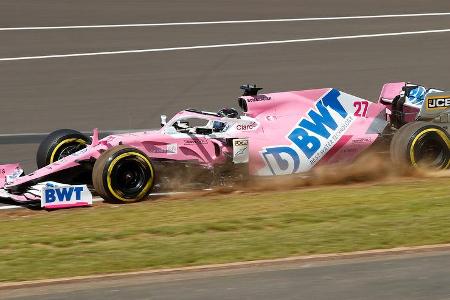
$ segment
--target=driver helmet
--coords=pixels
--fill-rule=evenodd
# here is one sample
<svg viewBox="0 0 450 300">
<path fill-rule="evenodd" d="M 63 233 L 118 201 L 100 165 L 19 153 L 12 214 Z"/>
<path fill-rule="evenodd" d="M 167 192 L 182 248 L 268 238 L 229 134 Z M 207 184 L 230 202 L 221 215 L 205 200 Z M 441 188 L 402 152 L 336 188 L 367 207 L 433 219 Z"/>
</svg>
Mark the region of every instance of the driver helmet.
<svg viewBox="0 0 450 300">
<path fill-rule="evenodd" d="M 239 114 L 239 113 L 236 109 L 232 108 L 222 108 L 222 109 L 218 111 L 218 115 L 222 117 L 234 118 L 238 118 Z"/>
<path fill-rule="evenodd" d="M 224 122 L 216 121 L 214 121 L 213 124 L 213 131 L 216 132 L 220 132 L 224 130 L 226 125 Z"/>
</svg>

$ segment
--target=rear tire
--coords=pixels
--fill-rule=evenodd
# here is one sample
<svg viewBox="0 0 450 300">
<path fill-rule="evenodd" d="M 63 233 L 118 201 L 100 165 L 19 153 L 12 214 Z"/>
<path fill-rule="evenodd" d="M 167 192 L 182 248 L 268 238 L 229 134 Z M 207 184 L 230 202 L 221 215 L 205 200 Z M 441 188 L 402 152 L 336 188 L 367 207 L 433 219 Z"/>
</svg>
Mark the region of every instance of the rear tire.
<svg viewBox="0 0 450 300">
<path fill-rule="evenodd" d="M 118 203 L 136 202 L 145 199 L 151 191 L 155 181 L 155 175 L 153 166 L 149 158 L 141 150 L 127 146 L 120 145 L 112 148 L 103 153 L 97 160 L 94 166 L 92 175 L 93 179 L 93 184 L 96 191 L 101 197 L 108 201 Z"/>
<path fill-rule="evenodd" d="M 91 139 L 80 132 L 75 130 L 67 129 L 61 129 L 55 131 L 51 133 L 41 142 L 37 152 L 36 159 L 37 167 L 42 168 L 63 158 L 85 148 L 89 144 L 91 143 Z"/>
<path fill-rule="evenodd" d="M 432 123 L 420 121 L 411 123 L 402 127 L 394 136 L 391 142 L 390 152 L 392 161 L 398 165 L 409 167 L 420 167 L 440 169 L 445 169 L 449 167 L 450 163 L 450 140 L 446 131 L 442 128 Z"/>
<path fill-rule="evenodd" d="M 403 131 L 404 133 L 409 126 L 419 123 L 412 122 L 406 124 L 396 131 L 392 138 L 390 142 L 390 150 L 391 158 L 393 162 L 398 162 L 400 158 L 397 157 L 398 151 L 395 149 L 398 149 L 398 144 L 400 140 L 403 140 L 399 137 L 403 137 L 403 136 L 408 134 L 409 133 L 404 134 Z"/>
</svg>

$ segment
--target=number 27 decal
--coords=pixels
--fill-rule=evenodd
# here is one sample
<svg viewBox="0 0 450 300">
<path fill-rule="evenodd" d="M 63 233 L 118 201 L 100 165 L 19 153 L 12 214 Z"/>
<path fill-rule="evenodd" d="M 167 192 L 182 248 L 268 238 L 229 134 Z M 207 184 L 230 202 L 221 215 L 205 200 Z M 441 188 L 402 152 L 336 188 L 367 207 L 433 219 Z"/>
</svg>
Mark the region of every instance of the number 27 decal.
<svg viewBox="0 0 450 300">
<path fill-rule="evenodd" d="M 355 111 L 354 116 L 361 117 L 367 117 L 367 113 L 369 104 L 368 101 L 355 101 L 354 103 Z"/>
</svg>

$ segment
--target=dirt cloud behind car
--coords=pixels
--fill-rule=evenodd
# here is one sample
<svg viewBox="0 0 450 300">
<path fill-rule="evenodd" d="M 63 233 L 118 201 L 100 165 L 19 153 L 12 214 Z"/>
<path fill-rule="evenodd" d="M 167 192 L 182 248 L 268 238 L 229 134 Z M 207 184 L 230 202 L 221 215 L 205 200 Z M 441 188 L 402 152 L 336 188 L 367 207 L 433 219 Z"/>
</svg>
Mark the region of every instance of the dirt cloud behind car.
<svg viewBox="0 0 450 300">
<path fill-rule="evenodd" d="M 353 162 L 346 164 L 342 163 L 338 164 L 318 166 L 307 174 L 272 177 L 264 177 L 252 178 L 246 183 L 220 187 L 215 188 L 210 191 L 198 192 L 176 196 L 178 198 L 195 197 L 201 195 L 215 195 L 235 193 L 280 191 L 292 189 L 333 185 L 343 185 L 364 183 L 395 182 L 400 180 L 421 179 L 437 177 L 450 177 L 450 171 L 440 170 L 426 170 L 394 167 L 390 159 L 378 153 L 366 153 Z"/>
</svg>

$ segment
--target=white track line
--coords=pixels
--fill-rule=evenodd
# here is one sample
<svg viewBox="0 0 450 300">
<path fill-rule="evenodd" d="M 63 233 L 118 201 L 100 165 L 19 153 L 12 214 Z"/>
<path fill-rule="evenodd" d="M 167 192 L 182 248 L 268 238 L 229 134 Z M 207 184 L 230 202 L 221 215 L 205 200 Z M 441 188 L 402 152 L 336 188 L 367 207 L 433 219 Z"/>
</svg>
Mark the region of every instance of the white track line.
<svg viewBox="0 0 450 300">
<path fill-rule="evenodd" d="M 254 46 L 259 45 L 269 45 L 308 42 L 325 41 L 370 38 L 398 36 L 405 36 L 438 33 L 445 33 L 450 32 L 450 28 L 447 29 L 427 30 L 417 31 L 370 34 L 360 35 L 338 36 L 329 37 L 309 38 L 285 40 L 264 41 L 256 42 L 235 43 L 192 46 L 188 46 L 165 48 L 141 49 L 131 50 L 111 51 L 97 52 L 81 53 L 59 54 L 35 56 L 14 57 L 0 58 L 0 61 L 38 60 L 40 59 L 63 58 L 76 57 L 123 54 L 142 53 L 161 52 L 204 49 L 232 47 Z"/>
<path fill-rule="evenodd" d="M 22 208 L 24 207 L 13 205 L 10 205 L 6 206 L 0 206 L 0 210 L 8 210 L 13 209 Z"/>
<path fill-rule="evenodd" d="M 148 196 L 166 196 L 184 194 L 188 192 L 162 192 L 160 193 L 152 193 Z M 24 206 L 10 205 L 6 205 L 8 206 L 0 206 L 0 210 L 9 210 L 13 209 L 24 208 Z M 103 200 L 103 199 L 99 197 L 95 197 L 94 199 L 93 197 L 93 202 L 102 202 Z M 208 191 L 212 189 L 204 189 L 204 191 Z"/>
<path fill-rule="evenodd" d="M 298 18 L 267 19 L 245 20 L 234 20 L 212 21 L 177 22 L 165 23 L 149 23 L 127 24 L 114 24 L 92 25 L 57 26 L 45 26 L 23 27 L 12 27 L 0 28 L 0 31 L 12 31 L 35 30 L 49 30 L 72 29 L 118 28 L 135 27 L 151 27 L 174 26 L 210 25 L 221 24 L 235 24 L 258 23 L 290 22 L 307 21 L 319 21 L 342 20 L 367 19 L 392 18 L 419 17 L 449 16 L 450 12 L 440 12 L 438 13 L 423 13 L 401 14 L 373 15 L 346 16 L 336 17 L 320 17 Z"/>
</svg>

